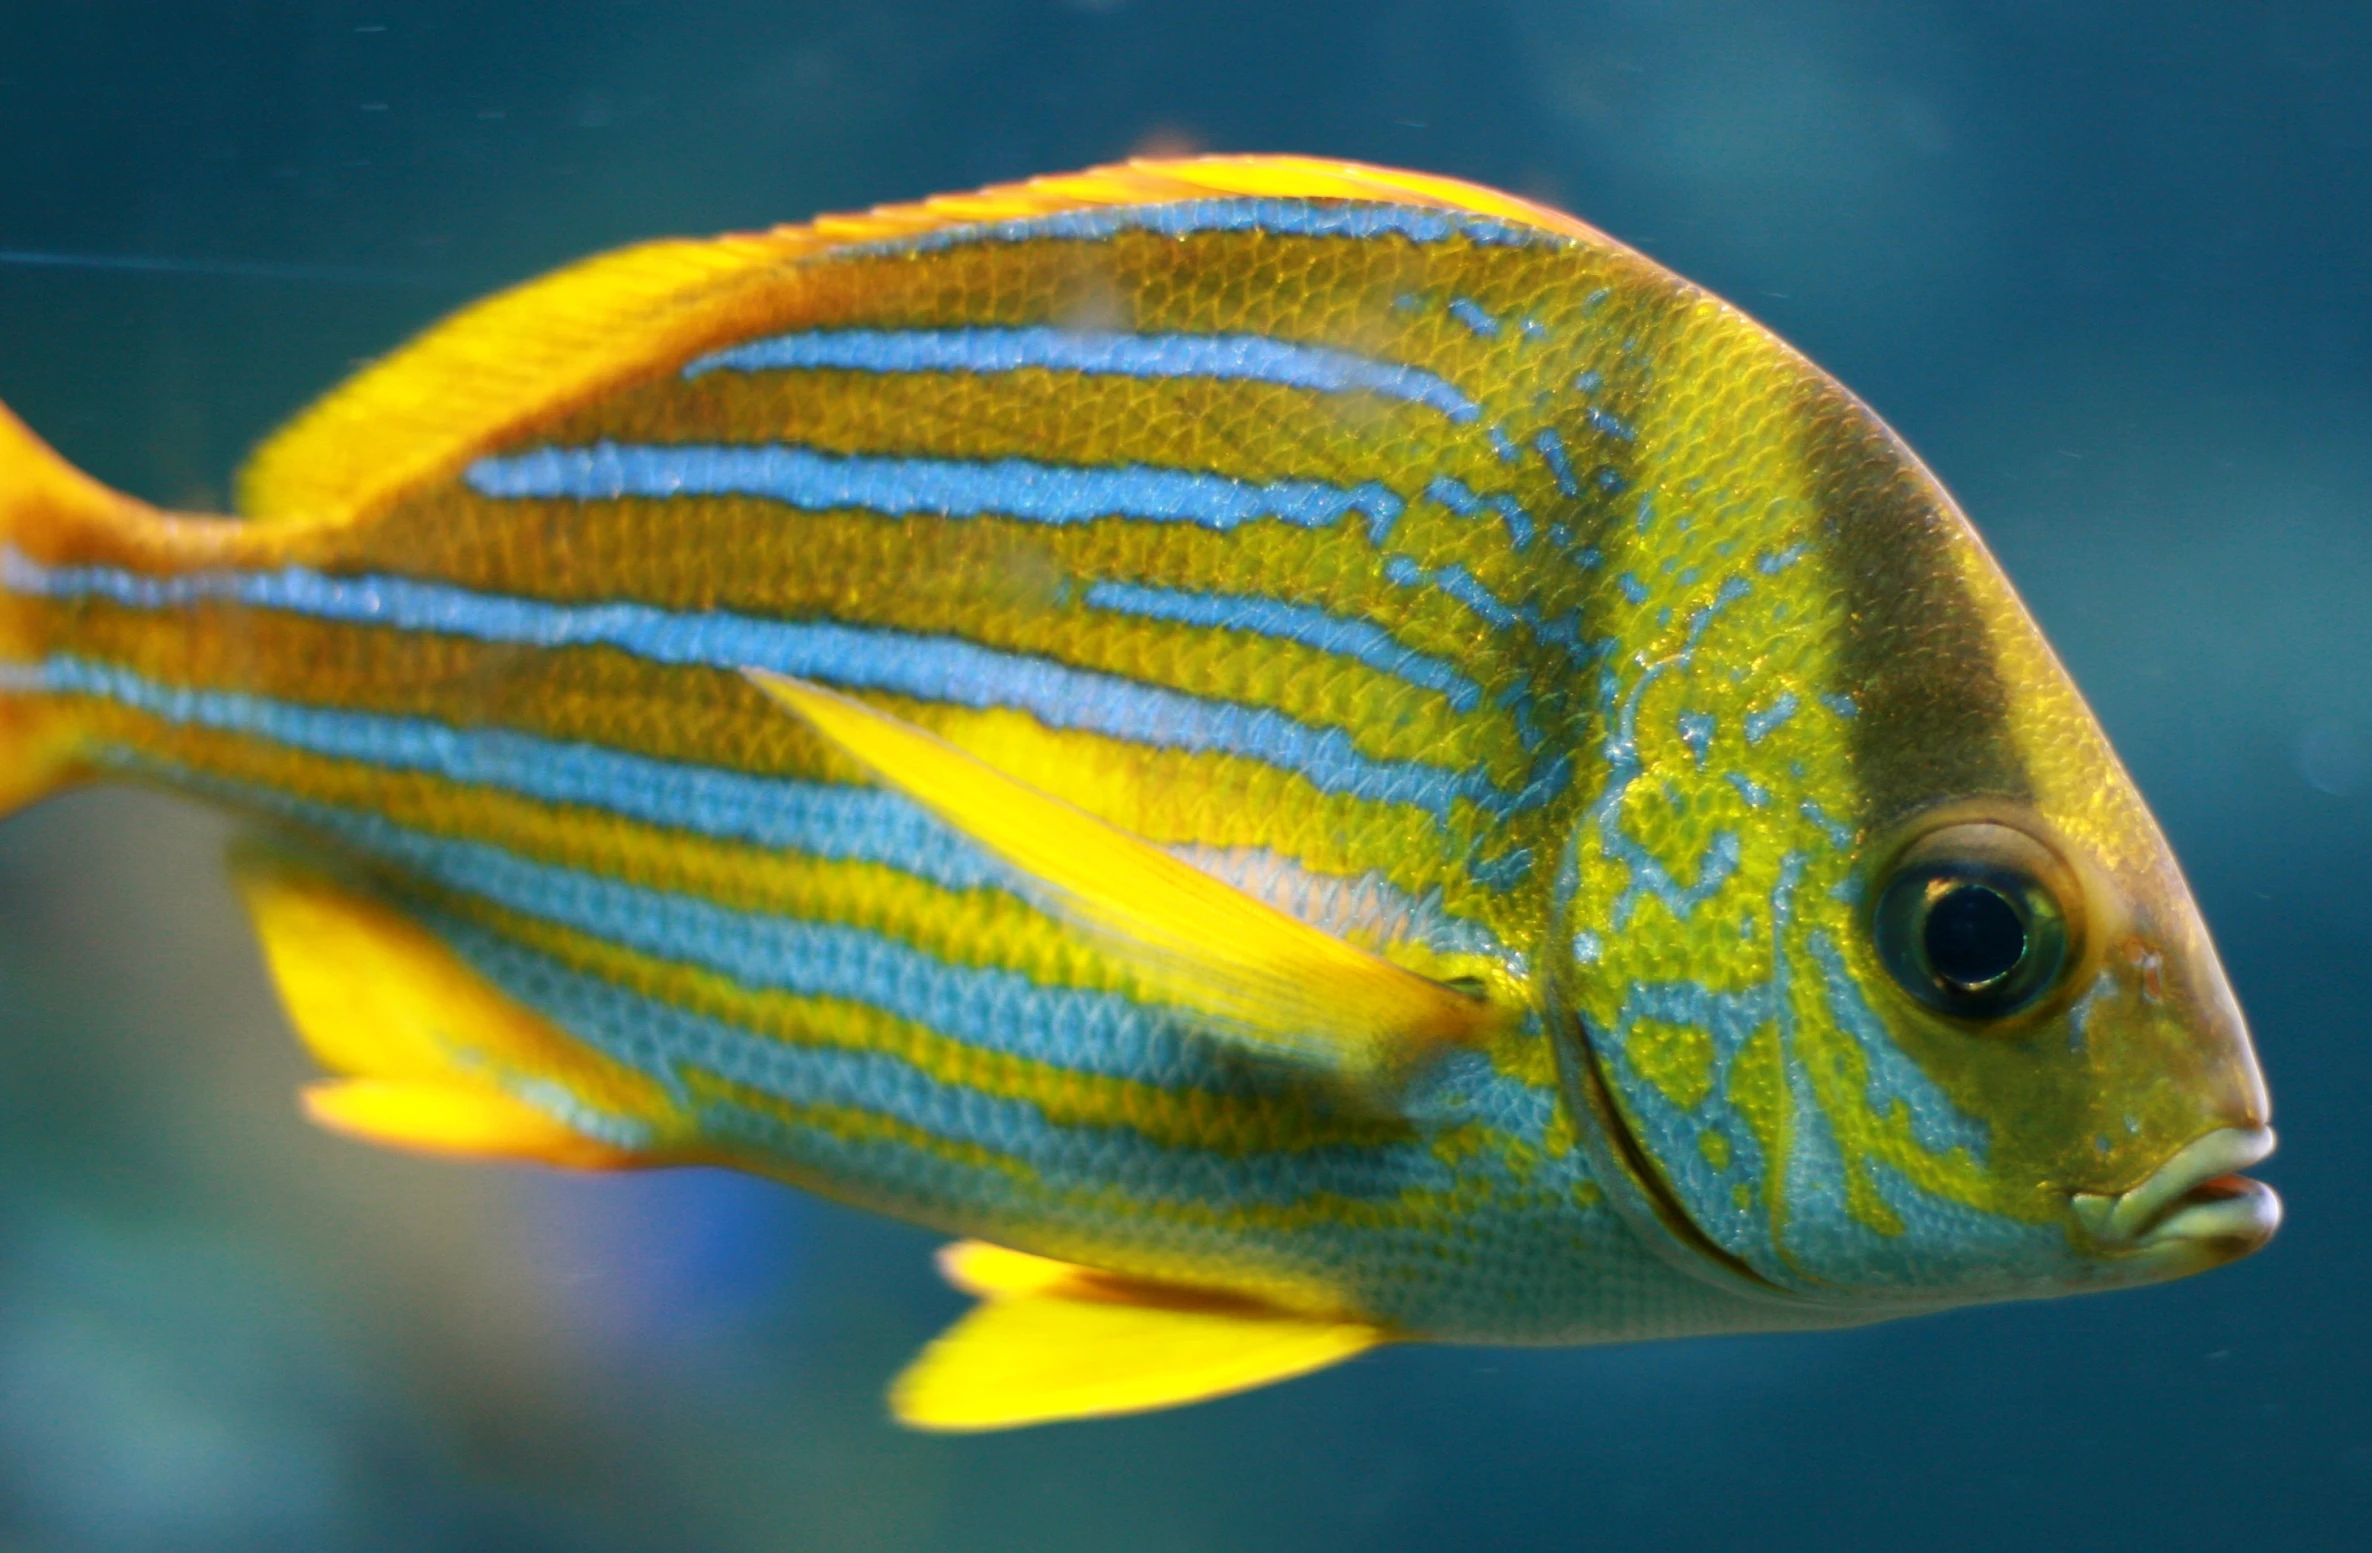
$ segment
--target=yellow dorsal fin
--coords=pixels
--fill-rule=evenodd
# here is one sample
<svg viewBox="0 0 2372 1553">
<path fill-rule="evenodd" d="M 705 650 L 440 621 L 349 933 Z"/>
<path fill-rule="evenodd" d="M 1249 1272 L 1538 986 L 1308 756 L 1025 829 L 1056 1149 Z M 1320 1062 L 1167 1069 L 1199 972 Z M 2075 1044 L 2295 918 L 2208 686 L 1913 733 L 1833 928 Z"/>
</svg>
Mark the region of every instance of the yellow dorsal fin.
<svg viewBox="0 0 2372 1553">
<path fill-rule="evenodd" d="M 941 1269 L 954 1285 L 981 1296 L 981 1302 L 926 1348 L 892 1385 L 890 1407 L 900 1422 L 925 1431 L 970 1432 L 1151 1410 L 1200 1401 L 1288 1379 L 1346 1360 L 1391 1338 L 1377 1326 L 1354 1320 L 1290 1312 L 1240 1296 L 1139 1280 L 967 1241 L 942 1250 Z"/>
<path fill-rule="evenodd" d="M 1443 1044 L 1480 1041 L 1501 1017 L 1491 1005 L 1410 972 L 1259 901 L 1134 835 L 1004 773 L 920 727 L 819 686 L 761 670 L 748 670 L 752 680 L 876 776 L 1046 888 L 1079 921 L 1119 944 L 1160 997 L 1218 1021 L 1221 1032 L 1267 1051 L 1324 1063 L 1365 1087 L 1387 1083 Z"/>
<path fill-rule="evenodd" d="M 595 1053 L 488 983 L 428 930 L 390 905 L 281 854 L 254 850 L 234 857 L 234 871 L 289 1017 L 323 1065 L 347 1079 L 307 1089 L 305 1106 L 313 1119 L 338 1131 L 380 1142 L 444 1153 L 473 1153 L 589 1168 L 672 1162 L 684 1157 L 668 1143 L 685 1133 L 666 1094 L 653 1082 Z"/>
<path fill-rule="evenodd" d="M 238 506 L 255 519 L 330 524 L 351 521 L 503 443 L 640 377 L 671 370 L 685 360 L 761 329 L 787 327 L 796 262 L 845 244 L 910 237 L 954 226 L 1105 206 L 1150 204 L 1230 195 L 1374 201 L 1465 211 L 1612 247 L 1596 230 L 1549 208 L 1457 180 L 1321 159 L 1285 156 L 1227 156 L 1122 164 L 816 220 L 767 232 L 653 241 L 585 260 L 467 307 L 359 373 L 299 415 L 257 450 L 238 477 Z"/>
</svg>

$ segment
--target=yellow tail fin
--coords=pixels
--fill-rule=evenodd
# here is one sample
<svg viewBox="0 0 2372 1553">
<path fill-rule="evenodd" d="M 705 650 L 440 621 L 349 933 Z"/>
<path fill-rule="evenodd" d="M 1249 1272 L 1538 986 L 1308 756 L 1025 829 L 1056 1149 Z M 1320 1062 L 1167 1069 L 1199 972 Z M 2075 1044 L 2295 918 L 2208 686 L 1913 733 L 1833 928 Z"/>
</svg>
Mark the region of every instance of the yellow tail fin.
<svg viewBox="0 0 2372 1553">
<path fill-rule="evenodd" d="M 11 578 L 27 560 L 52 563 L 72 535 L 97 523 L 119 522 L 128 510 L 147 510 L 75 470 L 8 411 L 0 406 L 0 816 L 72 782 L 76 774 L 75 735 L 70 719 L 40 689 L 41 658 L 50 650 L 48 612 L 39 602 L 11 591 Z"/>
</svg>

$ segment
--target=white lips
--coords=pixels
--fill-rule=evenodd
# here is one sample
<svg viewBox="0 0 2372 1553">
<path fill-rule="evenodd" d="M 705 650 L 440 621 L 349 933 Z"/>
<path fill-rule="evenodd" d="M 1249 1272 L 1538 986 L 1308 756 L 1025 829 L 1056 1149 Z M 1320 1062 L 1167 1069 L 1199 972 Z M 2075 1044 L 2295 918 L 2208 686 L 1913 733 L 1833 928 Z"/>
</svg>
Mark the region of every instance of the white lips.
<svg viewBox="0 0 2372 1553">
<path fill-rule="evenodd" d="M 2232 1128 L 2214 1130 L 2185 1146 L 2147 1180 L 2119 1195 L 2079 1193 L 2072 1198 L 2073 1211 L 2101 1248 L 2111 1252 L 2166 1252 L 2226 1261 L 2254 1250 L 2270 1237 L 2281 1221 L 2280 1199 L 2264 1184 L 2235 1177 L 2235 1173 L 2259 1162 L 2272 1152 L 2276 1141 L 2269 1127 Z"/>
</svg>

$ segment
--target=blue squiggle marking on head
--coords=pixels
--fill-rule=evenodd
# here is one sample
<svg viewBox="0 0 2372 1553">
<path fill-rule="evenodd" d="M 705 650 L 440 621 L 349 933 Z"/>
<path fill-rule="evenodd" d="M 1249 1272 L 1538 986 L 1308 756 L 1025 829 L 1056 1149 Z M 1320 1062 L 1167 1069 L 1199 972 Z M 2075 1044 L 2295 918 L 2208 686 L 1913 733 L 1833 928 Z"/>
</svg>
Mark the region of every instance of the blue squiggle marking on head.
<svg viewBox="0 0 2372 1553">
<path fill-rule="evenodd" d="M 1831 1016 L 1860 1045 L 1869 1067 L 1864 1097 L 1873 1114 L 1884 1116 L 1899 1102 L 1908 1116 L 1914 1140 L 1928 1153 L 1941 1156 L 1958 1147 L 1982 1164 L 1989 1156 L 1990 1128 L 1983 1120 L 1968 1116 L 1895 1042 L 1881 1019 L 1867 1003 L 1842 954 L 1824 931 L 1809 933 L 1806 947 L 1822 969 L 1825 1000 Z"/>
<path fill-rule="evenodd" d="M 1799 803 L 1799 812 L 1822 832 L 1835 847 L 1841 850 L 1849 848 L 1857 837 L 1855 831 L 1832 816 L 1818 802 L 1806 797 Z"/>
<path fill-rule="evenodd" d="M 1615 906 L 1615 927 L 1626 926 L 1631 909 L 1642 894 L 1654 894 L 1678 915 L 1687 916 L 1703 900 L 1711 897 L 1739 866 L 1742 853 L 1738 836 L 1727 831 L 1714 834 L 1698 862 L 1698 884 L 1682 887 L 1648 849 L 1625 832 L 1621 823 L 1621 805 L 1643 769 L 1637 724 L 1642 697 L 1658 678 L 1689 666 L 1699 643 L 1720 611 L 1752 591 L 1743 578 L 1726 579 L 1712 600 L 1695 611 L 1682 649 L 1671 657 L 1646 667 L 1625 693 L 1618 695 L 1619 679 L 1611 665 L 1600 673 L 1607 733 L 1604 749 L 1609 781 L 1589 813 L 1607 855 L 1624 861 L 1631 877 Z"/>
<path fill-rule="evenodd" d="M 1708 714 L 1682 713 L 1677 720 L 1679 735 L 1682 741 L 1691 751 L 1699 768 L 1703 766 L 1716 730 L 1716 720 Z"/>
<path fill-rule="evenodd" d="M 1791 718 L 1798 709 L 1798 701 L 1793 692 L 1783 692 L 1770 706 L 1760 711 L 1747 712 L 1742 721 L 1745 737 L 1750 745 L 1758 744 Z"/>
</svg>

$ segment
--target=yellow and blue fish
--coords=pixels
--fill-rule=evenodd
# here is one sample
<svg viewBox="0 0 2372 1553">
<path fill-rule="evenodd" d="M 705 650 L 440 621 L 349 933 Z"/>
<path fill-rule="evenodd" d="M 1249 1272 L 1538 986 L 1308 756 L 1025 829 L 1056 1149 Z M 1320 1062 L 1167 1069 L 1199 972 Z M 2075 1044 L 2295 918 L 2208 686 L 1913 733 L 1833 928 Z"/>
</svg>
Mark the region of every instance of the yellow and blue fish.
<svg viewBox="0 0 2372 1553">
<path fill-rule="evenodd" d="M 942 1267 L 981 1301 L 896 1383 L 892 1407 L 913 1425 L 962 1430 L 1157 1407 L 1286 1378 L 1395 1340 L 1546 1345 L 1820 1326 L 2177 1277 L 2253 1251 L 2279 1222 L 2274 1194 L 2237 1174 L 2271 1151 L 2268 1102 L 2243 1022 L 2173 857 L 2074 687 L 1951 498 L 1867 408 L 1754 321 L 1567 215 L 1452 180 L 1333 162 L 1251 157 L 1138 163 L 755 234 L 629 247 L 475 305 L 359 375 L 262 446 L 241 477 L 238 520 L 165 514 L 89 481 L 0 414 L 0 810 L 100 777 L 164 785 L 253 820 L 239 875 L 290 1017 L 332 1075 L 305 1095 L 320 1123 L 393 1145 L 593 1167 L 723 1163 L 961 1236 Z"/>
</svg>

